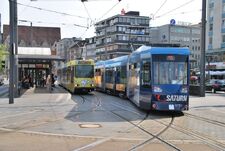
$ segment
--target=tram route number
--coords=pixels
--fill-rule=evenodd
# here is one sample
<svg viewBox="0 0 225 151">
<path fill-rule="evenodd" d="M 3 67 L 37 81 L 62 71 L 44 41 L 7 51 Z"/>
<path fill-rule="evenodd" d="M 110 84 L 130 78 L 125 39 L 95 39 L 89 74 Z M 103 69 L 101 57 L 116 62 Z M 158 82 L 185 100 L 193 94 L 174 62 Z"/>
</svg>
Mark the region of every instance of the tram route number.
<svg viewBox="0 0 225 151">
<path fill-rule="evenodd" d="M 184 101 L 182 102 L 187 101 L 187 96 L 185 95 L 167 95 L 166 97 L 167 99 L 165 100 L 170 101 Z"/>
</svg>

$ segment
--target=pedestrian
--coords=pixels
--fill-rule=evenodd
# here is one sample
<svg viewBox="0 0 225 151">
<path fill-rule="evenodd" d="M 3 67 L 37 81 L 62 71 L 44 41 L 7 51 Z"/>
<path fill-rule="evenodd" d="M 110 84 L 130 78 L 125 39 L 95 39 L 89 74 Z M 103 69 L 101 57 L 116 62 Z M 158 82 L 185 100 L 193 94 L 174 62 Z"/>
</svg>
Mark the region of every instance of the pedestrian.
<svg viewBox="0 0 225 151">
<path fill-rule="evenodd" d="M 52 82 L 51 75 L 49 74 L 46 80 L 46 83 L 47 91 L 51 93 L 52 89 Z"/>
</svg>

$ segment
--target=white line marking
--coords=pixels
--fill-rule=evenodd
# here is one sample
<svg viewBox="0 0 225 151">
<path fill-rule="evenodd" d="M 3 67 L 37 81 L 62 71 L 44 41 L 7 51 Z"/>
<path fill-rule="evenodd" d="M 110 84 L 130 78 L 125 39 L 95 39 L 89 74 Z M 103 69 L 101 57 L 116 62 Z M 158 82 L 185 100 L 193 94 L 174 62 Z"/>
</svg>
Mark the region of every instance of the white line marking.
<svg viewBox="0 0 225 151">
<path fill-rule="evenodd" d="M 46 136 L 57 136 L 55 137 L 59 136 L 64 137 L 81 138 L 94 139 L 104 139 L 107 137 L 101 136 L 88 136 L 76 135 L 78 134 L 74 135 L 65 134 L 53 133 L 43 132 L 39 132 L 24 130 L 17 130 L 4 128 L 0 128 L 0 131 L 16 132 L 20 133 L 29 134 L 43 135 Z M 147 139 L 141 138 L 127 138 L 123 137 L 125 138 L 120 137 L 118 138 L 114 136 L 113 138 L 117 140 L 132 140 L 143 141 Z"/>
<path fill-rule="evenodd" d="M 2 117 L 0 119 L 3 119 L 13 117 L 19 116 L 32 113 L 37 112 L 37 110 L 34 111 L 23 113 L 16 114 Z"/>
<path fill-rule="evenodd" d="M 79 151 L 84 150 L 89 148 L 94 147 L 109 140 L 111 139 L 111 137 L 107 137 L 109 138 L 102 139 L 87 145 L 77 149 L 73 150 L 74 151 Z"/>
</svg>

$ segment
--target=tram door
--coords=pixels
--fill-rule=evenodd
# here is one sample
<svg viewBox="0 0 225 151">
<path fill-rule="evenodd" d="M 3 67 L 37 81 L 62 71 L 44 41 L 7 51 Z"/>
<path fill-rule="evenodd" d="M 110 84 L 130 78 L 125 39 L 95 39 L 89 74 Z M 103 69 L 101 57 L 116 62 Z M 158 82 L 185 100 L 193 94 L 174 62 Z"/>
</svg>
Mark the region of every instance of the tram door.
<svg viewBox="0 0 225 151">
<path fill-rule="evenodd" d="M 135 63 L 130 65 L 129 66 L 129 71 L 128 92 L 129 90 L 128 95 L 129 99 L 130 99 L 134 102 L 138 104 L 139 104 L 140 90 L 140 63 Z"/>
</svg>

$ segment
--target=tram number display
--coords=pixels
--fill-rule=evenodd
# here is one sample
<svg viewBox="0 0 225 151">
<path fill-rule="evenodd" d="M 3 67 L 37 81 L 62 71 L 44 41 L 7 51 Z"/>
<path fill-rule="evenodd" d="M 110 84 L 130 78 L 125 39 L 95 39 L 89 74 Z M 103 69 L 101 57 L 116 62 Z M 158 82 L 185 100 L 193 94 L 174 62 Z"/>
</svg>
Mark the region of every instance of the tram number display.
<svg viewBox="0 0 225 151">
<path fill-rule="evenodd" d="M 166 100 L 171 102 L 174 101 L 179 101 L 183 102 L 187 101 L 187 95 L 167 95 L 166 98 Z"/>
<path fill-rule="evenodd" d="M 91 64 L 91 61 L 78 61 L 78 64 Z"/>
</svg>

